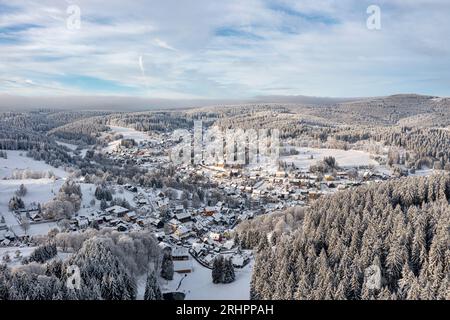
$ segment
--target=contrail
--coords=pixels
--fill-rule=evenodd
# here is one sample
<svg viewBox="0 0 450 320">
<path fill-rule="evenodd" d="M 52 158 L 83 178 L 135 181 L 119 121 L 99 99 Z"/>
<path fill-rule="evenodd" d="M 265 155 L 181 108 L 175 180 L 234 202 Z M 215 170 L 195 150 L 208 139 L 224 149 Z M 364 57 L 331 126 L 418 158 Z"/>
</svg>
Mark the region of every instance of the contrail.
<svg viewBox="0 0 450 320">
<path fill-rule="evenodd" d="M 148 90 L 149 88 L 149 84 L 148 79 L 146 75 L 145 69 L 144 65 L 143 56 L 142 54 L 140 57 L 139 55 L 139 65 L 144 81 L 147 88 Z"/>
</svg>

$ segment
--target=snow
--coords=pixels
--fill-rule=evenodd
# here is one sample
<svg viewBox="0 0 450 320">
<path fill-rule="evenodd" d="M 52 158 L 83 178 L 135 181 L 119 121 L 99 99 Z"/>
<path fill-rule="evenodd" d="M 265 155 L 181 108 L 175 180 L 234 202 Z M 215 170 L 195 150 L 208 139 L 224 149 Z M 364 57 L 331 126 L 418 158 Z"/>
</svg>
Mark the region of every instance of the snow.
<svg viewBox="0 0 450 320">
<path fill-rule="evenodd" d="M 328 149 L 304 148 L 296 148 L 300 153 L 297 155 L 285 156 L 280 159 L 288 163 L 293 163 L 301 169 L 306 169 L 327 157 L 331 156 L 335 158 L 339 166 L 344 168 L 373 165 L 374 166 L 379 166 L 378 162 L 372 159 L 370 154 L 364 151 L 352 150 Z M 310 158 L 312 154 L 313 159 Z"/>
<path fill-rule="evenodd" d="M 62 169 L 53 167 L 49 165 L 42 161 L 37 161 L 33 159 L 26 156 L 26 151 L 6 151 L 7 153 L 8 159 L 0 158 L 0 179 L 9 178 L 15 169 L 23 170 L 27 169 L 33 171 L 46 172 L 51 171 L 58 177 L 65 178 L 69 174 Z"/>
<path fill-rule="evenodd" d="M 77 149 L 78 147 L 77 145 L 66 143 L 58 141 L 56 141 L 57 144 L 63 146 L 64 146 L 73 151 Z"/>
<path fill-rule="evenodd" d="M 154 141 L 156 140 L 150 138 L 150 137 L 147 133 L 138 131 L 134 129 L 130 128 L 123 127 L 117 126 L 110 126 L 111 130 L 109 133 L 120 134 L 123 136 L 123 139 L 132 139 L 136 141 L 138 143 L 146 141 Z M 120 144 L 121 140 L 117 140 L 110 143 L 109 143 L 107 147 L 102 150 L 105 152 L 111 152 L 115 150 Z"/>
<path fill-rule="evenodd" d="M 21 184 L 25 185 L 28 191 L 26 195 L 22 198 L 26 206 L 34 202 L 43 204 L 48 201 L 54 198 L 55 194 L 57 193 L 64 182 L 64 180 L 43 179 L 35 179 L 31 180 L 0 180 L 0 212 L 5 218 L 6 225 L 13 229 L 14 233 L 18 234 L 22 234 L 22 231 L 16 218 L 13 213 L 9 211 L 8 206 L 9 201 Z M 27 234 L 32 236 L 36 235 L 45 235 L 50 230 L 58 226 L 53 222 L 47 222 L 49 223 L 31 224 Z"/>
<path fill-rule="evenodd" d="M 31 255 L 31 253 L 37 248 L 35 247 L 4 247 L 6 248 L 0 247 L 0 263 L 2 262 L 3 257 L 7 254 L 9 255 L 11 262 L 7 263 L 7 266 L 10 267 L 20 266 L 21 264 L 21 260 L 15 258 L 16 251 L 20 251 L 21 255 L 21 257 L 25 258 Z"/>
<path fill-rule="evenodd" d="M 152 140 L 148 134 L 144 132 L 138 131 L 134 129 L 130 128 L 115 126 L 110 126 L 112 132 L 117 134 L 121 134 L 122 135 L 124 139 L 133 139 L 137 142 L 148 141 Z"/>
<path fill-rule="evenodd" d="M 437 170 L 427 168 L 425 169 L 415 170 L 417 171 L 413 174 L 410 173 L 409 175 L 412 176 L 420 176 L 424 177 L 426 176 L 430 176 L 437 172 Z"/>
<path fill-rule="evenodd" d="M 162 292 L 184 292 L 186 295 L 186 300 L 248 300 L 250 297 L 250 284 L 252 272 L 253 261 L 245 267 L 241 269 L 235 269 L 236 279 L 233 283 L 227 284 L 212 284 L 211 270 L 202 266 L 196 261 L 192 259 L 193 272 L 186 274 L 174 273 L 174 280 L 168 281 L 161 279 Z M 180 289 L 176 289 L 181 282 Z M 145 289 L 145 280 L 144 282 L 144 291 Z"/>
</svg>

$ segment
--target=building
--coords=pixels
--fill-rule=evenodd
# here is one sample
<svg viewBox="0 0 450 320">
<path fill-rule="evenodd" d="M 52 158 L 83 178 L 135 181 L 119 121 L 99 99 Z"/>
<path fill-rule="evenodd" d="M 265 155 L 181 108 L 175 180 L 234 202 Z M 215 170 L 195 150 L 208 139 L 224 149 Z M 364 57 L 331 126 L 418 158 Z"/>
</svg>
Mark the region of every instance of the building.
<svg viewBox="0 0 450 320">
<path fill-rule="evenodd" d="M 174 267 L 174 272 L 181 273 L 191 273 L 193 268 L 192 267 L 192 262 L 187 248 L 181 247 L 177 247 L 172 249 L 172 256 Z"/>
<path fill-rule="evenodd" d="M 127 213 L 131 210 L 129 210 L 123 207 L 115 205 L 115 206 L 110 207 L 105 210 L 107 213 L 116 215 L 118 217 L 122 217 Z"/>
<path fill-rule="evenodd" d="M 191 234 L 191 230 L 184 225 L 180 225 L 176 230 L 174 234 L 178 239 L 183 239 L 188 238 Z"/>
<path fill-rule="evenodd" d="M 191 214 L 187 212 L 183 212 L 175 214 L 175 218 L 182 223 L 184 223 L 190 221 L 191 221 Z"/>
<path fill-rule="evenodd" d="M 124 219 L 129 222 L 131 222 L 136 221 L 137 217 L 136 213 L 133 211 L 129 212 L 128 212 L 124 214 Z"/>
<path fill-rule="evenodd" d="M 217 212 L 216 208 L 214 207 L 205 207 L 203 215 L 204 214 L 206 216 L 211 216 Z"/>
</svg>

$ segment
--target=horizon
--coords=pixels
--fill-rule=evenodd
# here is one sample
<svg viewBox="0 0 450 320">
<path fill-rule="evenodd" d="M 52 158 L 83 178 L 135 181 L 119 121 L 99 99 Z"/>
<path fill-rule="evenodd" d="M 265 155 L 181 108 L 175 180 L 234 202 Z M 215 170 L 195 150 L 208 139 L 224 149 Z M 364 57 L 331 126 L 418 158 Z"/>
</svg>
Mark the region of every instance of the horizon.
<svg viewBox="0 0 450 320">
<path fill-rule="evenodd" d="M 266 96 L 293 97 L 297 96 L 342 98 L 355 97 L 382 97 L 404 92 L 443 97 L 450 96 L 450 72 L 446 57 L 450 52 L 450 45 L 446 40 L 450 25 L 446 13 L 450 7 L 448 2 L 440 0 L 405 3 L 401 1 L 364 1 L 348 0 L 338 2 L 252 0 L 244 4 L 237 1 L 215 2 L 138 1 L 131 5 L 125 5 L 120 1 L 110 1 L 106 7 L 99 1 L 29 1 L 13 4 L 0 0 L 0 96 L 23 98 L 56 99 L 67 97 L 95 97 L 99 99 L 147 99 L 183 101 L 237 100 L 246 101 Z M 375 21 L 374 29 L 368 25 Z M 441 28 L 433 28 L 438 22 Z"/>
<path fill-rule="evenodd" d="M 348 97 L 344 98 L 334 97 L 321 97 L 297 95 L 285 96 L 260 96 L 247 99 L 165 99 L 119 96 L 50 96 L 48 97 L 0 95 L 0 112 L 22 111 L 23 112 L 42 109 L 63 110 L 76 107 L 80 111 L 130 112 L 155 111 L 167 109 L 172 110 L 192 109 L 198 108 L 243 105 L 266 104 L 299 105 L 333 105 L 341 103 L 347 103 L 366 100 L 380 99 L 398 96 L 414 96 L 446 99 L 450 98 L 413 93 L 398 93 L 386 96 L 364 97 Z"/>
</svg>

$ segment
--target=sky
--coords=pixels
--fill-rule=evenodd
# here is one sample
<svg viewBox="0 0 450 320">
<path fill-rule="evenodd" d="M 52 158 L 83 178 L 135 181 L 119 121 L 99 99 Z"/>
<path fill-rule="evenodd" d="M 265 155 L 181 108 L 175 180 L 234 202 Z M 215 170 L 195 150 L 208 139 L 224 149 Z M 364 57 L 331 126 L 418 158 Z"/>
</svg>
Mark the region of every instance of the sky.
<svg viewBox="0 0 450 320">
<path fill-rule="evenodd" d="M 112 0 L 104 1 L 86 0 L 68 1 L 64 0 L 8 1 L 0 0 L 0 95 L 19 96 L 116 96 L 171 99 L 245 99 L 258 96 L 297 95 L 328 97 L 348 97 L 381 96 L 400 93 L 416 93 L 450 97 L 450 0 L 388 0 L 384 1 L 346 0 L 159 0 L 135 1 Z M 372 16 L 367 10 L 373 4 L 380 8 L 380 28 L 375 30 L 367 28 L 367 20 Z M 81 12 L 78 21 L 76 9 Z"/>
</svg>

